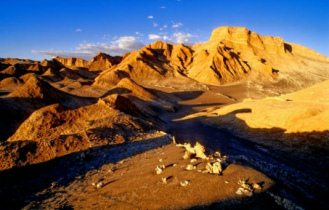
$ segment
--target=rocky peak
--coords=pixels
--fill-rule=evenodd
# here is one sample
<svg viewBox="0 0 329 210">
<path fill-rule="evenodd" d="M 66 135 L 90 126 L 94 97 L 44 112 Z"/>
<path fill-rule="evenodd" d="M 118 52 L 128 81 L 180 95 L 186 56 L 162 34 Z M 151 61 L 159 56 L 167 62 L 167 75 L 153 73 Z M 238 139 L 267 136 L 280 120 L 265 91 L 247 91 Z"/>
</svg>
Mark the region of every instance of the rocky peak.
<svg viewBox="0 0 329 210">
<path fill-rule="evenodd" d="M 248 38 L 252 32 L 248 29 L 244 27 L 233 27 L 223 26 L 225 27 L 220 27 L 212 31 L 209 41 L 212 42 L 216 41 L 217 42 L 224 40 L 229 40 L 236 41 L 245 42 L 249 39 Z"/>
<path fill-rule="evenodd" d="M 81 58 L 70 58 L 58 57 L 57 55 L 57 57 L 53 59 L 59 62 L 65 66 L 69 68 L 80 68 L 78 67 L 87 68 L 88 66 L 88 61 L 85 60 Z"/>
<path fill-rule="evenodd" d="M 146 48 L 156 49 L 160 49 L 169 50 L 172 48 L 172 45 L 168 43 L 161 41 L 156 41 L 146 46 Z"/>
<path fill-rule="evenodd" d="M 114 56 L 114 57 L 104 53 L 100 52 L 89 62 L 89 69 L 94 71 L 103 70 L 110 68 L 115 65 L 116 65 L 121 62 L 122 58 L 123 57 L 118 56 Z"/>
<path fill-rule="evenodd" d="M 173 45 L 170 44 L 162 41 L 157 41 L 155 42 L 154 42 L 145 46 L 146 47 L 142 48 L 141 52 L 149 55 L 159 57 L 159 58 L 163 56 L 167 59 L 171 57 L 171 53 L 173 48 Z"/>
<path fill-rule="evenodd" d="M 250 50 L 256 51 L 254 50 L 266 50 L 272 53 L 284 53 L 291 52 L 291 50 L 288 43 L 285 43 L 283 39 L 279 37 L 267 36 L 262 36 L 244 27 L 232 27 L 224 26 L 226 27 L 221 27 L 214 29 L 209 39 L 209 43 L 225 45 L 226 47 L 235 48 L 254 48 Z"/>
<path fill-rule="evenodd" d="M 92 58 L 91 62 L 95 61 L 104 60 L 110 60 L 113 58 L 111 56 L 105 53 L 101 52 L 99 52 L 96 56 Z"/>
</svg>

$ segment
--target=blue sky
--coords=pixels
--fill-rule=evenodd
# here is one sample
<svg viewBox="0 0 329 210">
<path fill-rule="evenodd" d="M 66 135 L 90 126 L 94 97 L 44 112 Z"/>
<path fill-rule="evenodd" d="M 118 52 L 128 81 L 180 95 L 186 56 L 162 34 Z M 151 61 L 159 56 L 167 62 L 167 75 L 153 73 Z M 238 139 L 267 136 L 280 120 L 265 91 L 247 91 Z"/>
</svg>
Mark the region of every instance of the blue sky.
<svg viewBox="0 0 329 210">
<path fill-rule="evenodd" d="M 237 26 L 244 26 L 263 35 L 270 35 L 283 37 L 286 41 L 301 44 L 329 56 L 329 0 L 237 0 L 233 1 L 209 0 L 84 0 L 0 0 L 0 57 L 14 57 L 40 59 L 58 55 L 89 57 L 101 50 L 111 54 L 121 54 L 140 47 L 144 44 L 160 39 L 172 42 L 194 43 L 207 40 L 212 30 L 217 27 L 226 25 Z"/>
</svg>

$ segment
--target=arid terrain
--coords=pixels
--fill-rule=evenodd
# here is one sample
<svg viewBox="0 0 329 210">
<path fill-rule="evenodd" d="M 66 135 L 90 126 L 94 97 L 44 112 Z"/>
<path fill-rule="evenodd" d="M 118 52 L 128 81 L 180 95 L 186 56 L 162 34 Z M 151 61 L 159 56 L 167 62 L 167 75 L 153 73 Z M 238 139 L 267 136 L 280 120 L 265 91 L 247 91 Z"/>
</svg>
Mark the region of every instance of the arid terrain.
<svg viewBox="0 0 329 210">
<path fill-rule="evenodd" d="M 285 41 L 278 37 L 264 36 L 243 27 L 220 27 L 212 31 L 209 41 L 192 45 L 175 44 L 157 41 L 122 56 L 112 56 L 101 52 L 91 59 L 56 57 L 50 60 L 37 61 L 15 58 L 0 58 L 0 209 L 196 209 L 203 208 L 232 209 L 328 209 L 329 177 L 329 58 L 303 46 Z"/>
</svg>

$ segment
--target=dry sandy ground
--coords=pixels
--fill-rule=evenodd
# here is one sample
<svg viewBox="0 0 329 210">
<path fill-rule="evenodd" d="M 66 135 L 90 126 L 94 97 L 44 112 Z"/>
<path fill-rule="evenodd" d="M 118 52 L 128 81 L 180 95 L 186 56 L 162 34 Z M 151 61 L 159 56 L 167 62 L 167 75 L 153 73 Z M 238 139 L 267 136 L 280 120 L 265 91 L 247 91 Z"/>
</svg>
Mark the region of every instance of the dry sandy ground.
<svg viewBox="0 0 329 210">
<path fill-rule="evenodd" d="M 199 140 L 211 149 L 219 149 L 225 152 L 229 152 L 228 156 L 233 162 L 226 168 L 221 176 L 200 173 L 196 170 L 204 168 L 204 163 L 199 164 L 195 171 L 185 171 L 188 160 L 182 160 L 183 151 L 172 144 L 156 149 L 151 148 L 146 152 L 136 155 L 131 153 L 116 161 L 107 161 L 103 156 L 117 157 L 112 152 L 119 153 L 129 152 L 132 148 L 120 144 L 120 150 L 113 146 L 111 153 L 106 150 L 100 149 L 92 155 L 98 166 L 82 169 L 93 165 L 83 159 L 85 152 L 80 152 L 61 158 L 56 166 L 61 177 L 73 176 L 63 161 L 67 160 L 70 166 L 74 165 L 74 169 L 83 171 L 65 183 L 58 181 L 58 177 L 48 179 L 47 184 L 42 186 L 25 197 L 21 197 L 16 191 L 28 191 L 29 185 L 20 186 L 20 182 L 7 184 L 5 180 L 0 181 L 1 185 L 14 188 L 9 192 L 17 196 L 10 201 L 17 201 L 19 209 L 25 205 L 25 209 L 36 209 L 40 208 L 49 209 L 63 208 L 86 209 L 179 209 L 197 207 L 205 207 L 251 209 L 277 209 L 282 207 L 282 201 L 278 207 L 271 191 L 277 186 L 265 173 L 281 183 L 293 188 L 299 187 L 303 190 L 308 189 L 298 184 L 307 182 L 308 173 L 301 173 L 291 170 L 295 168 L 283 164 L 284 158 L 278 159 L 274 157 L 276 151 L 269 148 L 263 148 L 256 144 L 252 144 L 246 139 L 237 139 L 231 134 L 206 127 L 201 123 L 201 118 L 197 118 L 196 122 L 192 120 L 177 121 L 177 119 L 185 119 L 184 116 L 198 112 L 207 117 L 214 117 L 214 114 L 207 115 L 226 105 L 236 103 L 249 94 L 244 84 L 240 83 L 219 87 L 209 87 L 198 84 L 187 84 L 183 86 L 177 81 L 164 81 L 156 86 L 148 86 L 168 93 L 173 96 L 180 98 L 178 110 L 174 113 L 164 113 L 159 115 L 167 124 L 168 130 L 182 142 Z M 247 177 L 251 183 L 264 182 L 263 188 L 256 191 L 252 197 L 237 195 L 238 181 Z M 28 173 L 32 184 L 57 171 L 48 168 L 45 162 L 43 171 L 36 173 L 35 177 Z M 155 175 L 154 168 L 160 164 L 164 164 L 168 166 L 162 175 Z M 190 184 L 185 187 L 180 186 L 180 181 L 189 180 Z M 162 177 L 170 177 L 167 184 L 162 183 Z M 99 189 L 92 184 L 103 183 Z M 317 186 L 311 181 L 309 185 Z M 2 195 L 8 193 L 0 190 Z M 85 95 L 92 94 L 87 91 Z M 176 86 L 182 86 L 179 90 Z M 72 158 L 78 156 L 78 160 Z M 178 164 L 174 167 L 170 164 Z M 300 174 L 303 175 L 300 182 Z"/>
<path fill-rule="evenodd" d="M 228 129 L 233 133 L 254 142 L 281 150 L 289 151 L 293 153 L 305 152 L 311 157 L 321 155 L 322 162 L 328 162 L 328 158 L 327 154 L 329 150 L 328 129 L 329 131 L 329 102 L 327 97 L 329 94 L 329 80 L 327 80 L 305 89 L 292 93 L 275 97 L 269 97 L 258 100 L 247 99 L 242 102 L 220 107 L 212 107 L 202 111 L 177 119 L 182 121 L 197 118 L 201 119 L 207 123 L 217 127 Z"/>
<path fill-rule="evenodd" d="M 51 209 L 67 207 L 71 207 L 76 209 L 183 209 L 198 206 L 207 206 L 212 205 L 217 207 L 242 208 L 262 209 L 267 205 L 275 208 L 274 204 L 269 200 L 263 192 L 267 190 L 274 184 L 273 181 L 263 174 L 249 167 L 236 164 L 231 164 L 224 170 L 222 175 L 213 175 L 206 173 L 198 172 L 199 169 L 204 171 L 205 161 L 199 160 L 193 164 L 197 166 L 195 170 L 188 171 L 184 168 L 191 161 L 182 159 L 185 150 L 172 144 L 171 144 L 152 150 L 123 160 L 113 164 L 105 164 L 100 169 L 90 171 L 83 177 L 78 177 L 66 186 L 57 186 L 54 182 L 53 187 L 42 192 L 39 195 L 50 193 L 50 197 L 40 202 L 34 202 L 25 207 L 25 209 L 36 208 L 44 208 Z M 238 195 L 235 193 L 239 187 L 237 181 L 248 178 L 250 183 L 262 183 L 262 189 L 256 190 L 254 196 Z M 155 172 L 155 166 L 163 164 L 167 166 L 162 174 L 157 175 Z M 189 185 L 185 187 L 181 186 L 180 182 L 188 179 Z M 163 177 L 168 177 L 168 183 L 166 184 L 161 181 Z M 98 188 L 93 184 L 104 184 L 102 187 Z"/>
</svg>

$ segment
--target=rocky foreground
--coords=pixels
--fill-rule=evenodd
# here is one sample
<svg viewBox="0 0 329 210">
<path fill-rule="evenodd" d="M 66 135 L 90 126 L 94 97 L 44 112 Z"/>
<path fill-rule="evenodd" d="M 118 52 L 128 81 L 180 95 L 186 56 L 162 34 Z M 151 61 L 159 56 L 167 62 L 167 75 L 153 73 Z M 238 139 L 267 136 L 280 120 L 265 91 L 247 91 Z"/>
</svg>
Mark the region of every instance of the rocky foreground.
<svg viewBox="0 0 329 210">
<path fill-rule="evenodd" d="M 115 208 L 142 209 L 209 207 L 263 209 L 268 207 L 289 209 L 308 208 L 326 209 L 328 205 L 325 198 L 329 192 L 328 173 L 328 111 L 328 97 L 329 62 L 328 58 L 302 46 L 286 42 L 278 37 L 263 36 L 242 27 L 221 27 L 213 31 L 208 42 L 188 46 L 172 44 L 158 41 L 123 56 L 112 56 L 100 53 L 89 61 L 78 58 L 55 58 L 51 60 L 37 61 L 9 58 L 0 58 L 0 205 L 6 209 L 65 208 Z"/>
<path fill-rule="evenodd" d="M 231 208 L 238 207 L 264 207 L 271 204 L 273 209 L 278 206 L 264 192 L 273 185 L 273 181 L 261 173 L 251 168 L 235 164 L 224 163 L 221 160 L 222 169 L 213 171 L 212 167 L 207 170 L 206 164 L 212 160 L 204 160 L 195 157 L 183 159 L 184 149 L 178 147 L 174 144 L 170 144 L 120 161 L 116 163 L 111 163 L 105 164 L 100 168 L 89 171 L 86 175 L 76 177 L 68 186 L 63 186 L 54 181 L 49 189 L 39 193 L 36 197 L 43 197 L 40 202 L 35 201 L 26 206 L 25 209 L 36 208 L 59 208 L 70 207 L 76 209 L 104 208 L 127 209 L 176 209 L 189 208 L 198 206 L 203 207 Z"/>
</svg>

